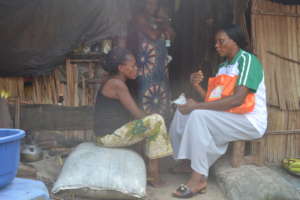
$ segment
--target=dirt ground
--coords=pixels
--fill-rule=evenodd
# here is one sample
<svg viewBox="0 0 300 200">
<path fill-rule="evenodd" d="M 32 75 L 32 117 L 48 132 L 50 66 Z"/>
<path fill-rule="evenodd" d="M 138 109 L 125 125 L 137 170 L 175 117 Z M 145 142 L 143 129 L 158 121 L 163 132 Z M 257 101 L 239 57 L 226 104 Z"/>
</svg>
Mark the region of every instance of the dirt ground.
<svg viewBox="0 0 300 200">
<path fill-rule="evenodd" d="M 180 184 L 185 183 L 188 179 L 188 175 L 181 174 L 175 175 L 168 173 L 167 169 L 175 163 L 171 158 L 167 158 L 162 161 L 161 166 L 162 178 L 166 183 L 164 187 L 158 188 L 154 188 L 150 186 L 147 187 L 147 195 L 145 200 L 174 200 L 177 198 L 173 198 L 171 194 Z M 47 185 L 49 192 L 51 191 L 53 184 L 58 176 L 60 171 L 62 167 L 62 160 L 58 157 L 47 157 L 44 160 L 32 163 L 29 164 L 38 170 L 37 179 L 41 180 Z M 223 194 L 217 185 L 213 176 L 209 180 L 209 185 L 206 194 L 198 194 L 190 200 L 202 198 L 200 200 L 226 200 Z M 53 200 L 89 200 L 87 199 L 79 198 L 75 197 L 65 198 L 59 198 L 52 194 L 49 194 Z"/>
<path fill-rule="evenodd" d="M 168 169 L 176 164 L 172 158 L 168 157 L 163 159 L 161 163 L 161 172 L 163 181 L 167 183 L 159 188 L 154 188 L 149 185 L 146 189 L 146 195 L 145 200 L 175 200 L 176 198 L 172 197 L 172 193 L 180 184 L 184 183 L 188 180 L 189 176 L 188 174 L 176 174 L 176 175 L 168 173 Z M 47 186 L 52 200 L 88 200 L 90 199 L 67 196 L 63 197 L 65 198 L 60 198 L 50 193 L 54 183 L 56 180 L 63 166 L 63 158 L 59 155 L 55 156 L 45 156 L 43 160 L 37 162 L 31 163 L 26 163 L 34 167 L 37 171 L 37 179 L 43 181 Z M 208 182 L 209 182 L 207 192 L 204 194 L 199 194 L 189 199 L 194 200 L 198 199 L 205 200 L 227 200 L 224 194 L 219 187 L 214 176 L 210 176 Z M 287 172 L 283 170 L 281 166 L 267 166 L 271 169 L 276 171 L 276 172 L 290 183 L 292 183 L 299 192 L 300 184 L 299 177 L 291 176 Z M 216 165 L 212 171 L 218 176 L 215 170 L 217 169 Z M 244 168 L 247 170 L 247 165 L 238 169 L 241 170 Z M 226 193 L 228 194 L 228 190 Z M 262 168 L 259 169 L 262 170 Z"/>
<path fill-rule="evenodd" d="M 163 173 L 162 177 L 163 177 L 167 184 L 163 187 L 157 189 L 152 187 L 147 187 L 147 195 L 146 200 L 175 200 L 178 198 L 172 198 L 171 194 L 176 188 L 178 186 L 183 183 L 188 179 L 188 175 L 175 175 L 167 173 Z M 190 200 L 200 200 L 198 199 L 205 200 L 225 200 L 225 198 L 223 194 L 217 185 L 213 177 L 209 179 L 209 181 L 208 188 L 206 193 L 204 194 L 200 194 L 195 196 Z"/>
<path fill-rule="evenodd" d="M 161 165 L 162 178 L 166 183 L 166 185 L 160 188 L 154 188 L 150 186 L 147 187 L 147 195 L 146 200 L 176 200 L 177 198 L 172 197 L 172 193 L 179 185 L 184 183 L 188 180 L 189 176 L 188 174 L 178 174 L 174 175 L 169 173 L 168 170 L 171 167 L 175 164 L 175 161 L 171 158 L 169 157 L 162 160 Z M 209 179 L 209 183 L 208 185 L 207 192 L 204 194 L 195 195 L 191 200 L 197 200 L 201 199 L 202 200 L 224 200 L 226 199 L 223 194 L 219 187 L 218 187 L 214 177 L 212 175 Z"/>
</svg>

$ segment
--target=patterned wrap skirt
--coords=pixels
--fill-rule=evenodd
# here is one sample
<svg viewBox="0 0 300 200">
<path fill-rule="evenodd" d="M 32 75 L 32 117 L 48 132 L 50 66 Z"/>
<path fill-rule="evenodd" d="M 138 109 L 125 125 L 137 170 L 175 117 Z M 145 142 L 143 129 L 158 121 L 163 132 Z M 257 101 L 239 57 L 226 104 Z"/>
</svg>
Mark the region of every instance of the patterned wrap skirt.
<svg viewBox="0 0 300 200">
<path fill-rule="evenodd" d="M 132 121 L 124 125 L 116 130 L 111 134 L 106 135 L 101 137 L 96 137 L 96 142 L 99 146 L 112 147 L 124 147 L 133 145 L 144 140 L 146 141 L 145 150 L 145 154 L 148 158 L 153 159 L 161 158 L 167 156 L 172 155 L 173 151 L 169 136 L 168 135 L 164 120 L 160 115 L 156 114 L 152 114 L 142 119 Z"/>
</svg>

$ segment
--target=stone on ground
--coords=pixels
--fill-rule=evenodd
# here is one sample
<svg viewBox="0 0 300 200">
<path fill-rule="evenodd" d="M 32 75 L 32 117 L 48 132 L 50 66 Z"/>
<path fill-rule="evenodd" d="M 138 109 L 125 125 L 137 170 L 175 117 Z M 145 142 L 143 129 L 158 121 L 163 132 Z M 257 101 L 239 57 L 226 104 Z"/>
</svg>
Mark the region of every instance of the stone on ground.
<svg viewBox="0 0 300 200">
<path fill-rule="evenodd" d="M 300 195 L 296 188 L 291 184 L 277 172 L 267 167 L 257 167 L 253 165 L 245 165 L 238 168 L 232 168 L 227 160 L 223 159 L 217 162 L 214 167 L 214 170 L 217 182 L 220 186 L 227 198 L 231 200 L 300 200 Z"/>
</svg>

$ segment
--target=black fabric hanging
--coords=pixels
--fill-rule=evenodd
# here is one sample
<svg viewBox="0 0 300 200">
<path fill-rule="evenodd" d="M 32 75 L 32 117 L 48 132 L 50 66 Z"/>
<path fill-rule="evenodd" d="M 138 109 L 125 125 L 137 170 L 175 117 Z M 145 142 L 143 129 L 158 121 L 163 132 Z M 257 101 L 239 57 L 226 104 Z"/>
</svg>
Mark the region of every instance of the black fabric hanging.
<svg viewBox="0 0 300 200">
<path fill-rule="evenodd" d="M 79 44 L 83 42 L 87 44 L 91 44 L 102 39 L 123 34 L 129 19 L 129 4 L 128 0 L 45 0 L 13 0 L 15 1 L 0 0 L 0 77 L 11 76 L 32 76 L 43 75 L 51 72 L 56 65 L 64 62 L 64 56 Z"/>
<path fill-rule="evenodd" d="M 273 2 L 279 3 L 287 5 L 300 5 L 300 0 L 270 0 Z"/>
<path fill-rule="evenodd" d="M 190 84 L 188 81 L 191 73 L 201 69 L 206 76 L 207 77 L 213 75 L 213 70 L 217 67 L 220 60 L 216 53 L 214 46 L 214 35 L 217 28 L 224 24 L 228 24 L 232 23 L 233 17 L 233 8 L 232 1 L 206 0 L 183 0 L 179 9 L 174 15 L 174 28 L 176 33 L 176 37 L 171 49 L 170 52 L 173 58 L 170 69 L 170 76 L 172 91 L 174 98 L 184 91 L 188 95 L 194 91 L 190 88 Z"/>
</svg>

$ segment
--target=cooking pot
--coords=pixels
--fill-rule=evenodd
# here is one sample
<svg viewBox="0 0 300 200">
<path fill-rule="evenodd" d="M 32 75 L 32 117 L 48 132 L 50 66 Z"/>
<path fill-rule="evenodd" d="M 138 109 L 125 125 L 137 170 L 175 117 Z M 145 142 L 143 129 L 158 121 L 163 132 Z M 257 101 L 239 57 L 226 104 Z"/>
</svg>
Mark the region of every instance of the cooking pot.
<svg viewBox="0 0 300 200">
<path fill-rule="evenodd" d="M 42 149 L 36 145 L 32 144 L 31 145 L 27 144 L 25 144 L 21 152 L 21 160 L 27 162 L 32 162 L 37 161 L 42 159 L 43 155 Z"/>
</svg>

